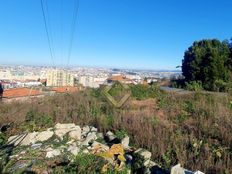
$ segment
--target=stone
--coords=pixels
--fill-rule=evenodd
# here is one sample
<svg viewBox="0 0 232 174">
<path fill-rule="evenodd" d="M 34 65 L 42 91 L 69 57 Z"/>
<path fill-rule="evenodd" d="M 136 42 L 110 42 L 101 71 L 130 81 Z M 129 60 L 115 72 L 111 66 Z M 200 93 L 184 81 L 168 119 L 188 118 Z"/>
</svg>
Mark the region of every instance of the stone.
<svg viewBox="0 0 232 174">
<path fill-rule="evenodd" d="M 63 136 L 67 134 L 68 132 L 75 131 L 80 131 L 81 133 L 81 130 L 79 126 L 75 126 L 75 124 L 59 124 L 58 122 L 59 125 L 56 124 L 55 129 L 55 134 L 61 139 L 63 139 Z"/>
<path fill-rule="evenodd" d="M 149 168 L 151 156 L 151 152 L 148 151 L 144 149 L 140 148 L 138 149 L 134 152 L 134 161 L 136 168 L 145 168 L 143 169 Z"/>
<path fill-rule="evenodd" d="M 80 149 L 76 146 L 74 145 L 70 145 L 67 150 L 68 151 L 70 152 L 75 156 L 79 153 Z"/>
<path fill-rule="evenodd" d="M 76 125 L 75 130 L 71 130 L 68 134 L 69 138 L 70 138 L 74 140 L 81 140 L 81 129 L 78 125 L 77 127 Z"/>
<path fill-rule="evenodd" d="M 11 136 L 9 137 L 7 143 L 8 145 L 12 145 L 16 146 L 20 144 L 19 143 L 24 139 L 22 138 L 25 138 L 27 134 L 21 134 L 23 135 L 19 135 Z"/>
<path fill-rule="evenodd" d="M 175 166 L 171 168 L 171 174 L 185 174 L 185 169 L 180 166 L 182 165 L 179 164 L 175 165 Z"/>
<path fill-rule="evenodd" d="M 88 126 L 86 126 L 82 128 L 82 133 L 81 134 L 84 139 L 90 131 L 90 127 Z"/>
<path fill-rule="evenodd" d="M 88 134 L 86 138 L 82 143 L 81 141 L 81 146 L 89 146 L 89 144 L 92 140 L 93 141 L 97 139 L 96 132 L 92 132 Z"/>
<path fill-rule="evenodd" d="M 37 141 L 42 142 L 47 140 L 51 138 L 54 134 L 54 132 L 52 131 L 43 131 L 39 133 L 38 132 L 38 136 L 37 134 L 35 138 L 36 140 Z"/>
<path fill-rule="evenodd" d="M 59 156 L 61 153 L 59 149 L 48 149 L 51 151 L 47 151 L 46 158 L 52 158 L 56 156 Z"/>
<path fill-rule="evenodd" d="M 89 133 L 90 131 L 90 127 L 88 126 L 86 126 L 82 128 L 82 132 L 85 133 Z"/>
<path fill-rule="evenodd" d="M 22 145 L 27 145 L 34 144 L 36 140 L 35 137 L 36 137 L 38 133 L 36 132 L 32 132 L 34 133 L 26 133 L 19 135 L 17 135 L 9 137 L 7 144 L 10 145 L 15 145 L 13 146 Z"/>
<path fill-rule="evenodd" d="M 82 152 L 82 153 L 87 154 L 89 154 L 89 150 L 88 149 L 84 149 Z"/>
<path fill-rule="evenodd" d="M 144 149 L 140 148 L 134 152 L 138 154 L 144 159 L 150 159 L 151 157 L 151 152 L 148 151 Z"/>
<path fill-rule="evenodd" d="M 91 133 L 92 132 L 97 132 L 98 130 L 98 129 L 92 126 L 90 128 Z"/>
<path fill-rule="evenodd" d="M 105 139 L 104 138 L 104 134 L 102 133 L 97 133 L 97 138 Z"/>
<path fill-rule="evenodd" d="M 121 141 L 122 147 L 125 149 L 129 149 L 129 136 L 124 137 Z"/>
<path fill-rule="evenodd" d="M 26 137 L 20 142 L 20 145 L 25 145 L 25 146 L 33 144 L 36 142 L 36 137 L 38 134 L 38 132 L 31 132 L 33 133 L 28 133 Z"/>
<path fill-rule="evenodd" d="M 54 131 L 54 128 L 50 127 L 51 128 L 47 128 L 47 131 Z"/>
<path fill-rule="evenodd" d="M 204 173 L 200 171 L 197 171 L 193 174 L 204 174 Z"/>
<path fill-rule="evenodd" d="M 64 124 L 57 123 L 54 127 L 56 129 L 71 129 L 75 127 L 75 124 L 74 123 Z"/>
<path fill-rule="evenodd" d="M 107 137 L 109 141 L 111 141 L 117 138 L 116 137 L 111 131 L 109 131 L 106 133 L 106 137 Z"/>
<path fill-rule="evenodd" d="M 150 161 L 149 166 L 150 167 L 158 166 L 158 164 L 153 161 Z"/>
<path fill-rule="evenodd" d="M 38 143 L 36 144 L 32 144 L 31 147 L 33 149 L 37 149 L 41 147 L 42 145 L 42 143 Z"/>
<path fill-rule="evenodd" d="M 109 147 L 108 146 L 103 144 L 96 141 L 94 141 L 91 148 L 95 153 L 108 151 L 109 149 Z"/>
</svg>

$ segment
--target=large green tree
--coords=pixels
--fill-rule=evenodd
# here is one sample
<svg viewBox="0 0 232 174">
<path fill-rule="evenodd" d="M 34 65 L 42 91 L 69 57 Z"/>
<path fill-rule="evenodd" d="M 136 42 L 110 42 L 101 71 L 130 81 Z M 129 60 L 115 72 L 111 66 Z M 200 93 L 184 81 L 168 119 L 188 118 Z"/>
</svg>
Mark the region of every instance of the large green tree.
<svg viewBox="0 0 232 174">
<path fill-rule="evenodd" d="M 194 44 L 188 48 L 184 55 L 184 59 L 182 61 L 182 72 L 186 82 L 197 81 L 201 82 L 203 86 L 204 89 L 211 90 L 215 90 L 217 82 L 219 81 L 223 82 L 227 82 L 229 81 L 230 73 L 229 66 L 230 68 L 230 51 L 228 46 L 229 45 L 225 43 L 215 39 L 211 40 L 203 40 L 192 43 Z"/>
</svg>

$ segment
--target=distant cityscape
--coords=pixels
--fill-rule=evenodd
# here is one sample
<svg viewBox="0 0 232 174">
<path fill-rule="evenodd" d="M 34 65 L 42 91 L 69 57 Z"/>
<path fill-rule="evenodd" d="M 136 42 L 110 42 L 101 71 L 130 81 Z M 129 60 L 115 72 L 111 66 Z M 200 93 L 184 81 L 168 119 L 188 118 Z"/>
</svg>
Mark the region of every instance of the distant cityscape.
<svg viewBox="0 0 232 174">
<path fill-rule="evenodd" d="M 168 79 L 177 77 L 181 75 L 181 72 L 176 70 L 170 71 L 172 70 L 157 70 L 159 71 L 151 70 L 135 70 L 125 69 L 103 68 L 75 67 L 69 68 L 52 67 L 40 66 L 28 66 L 22 65 L 12 66 L 6 65 L 4 66 L 0 66 L 0 79 L 5 89 L 27 87 L 46 86 L 51 87 L 74 86 L 81 85 L 84 87 L 97 88 L 104 84 L 108 84 L 112 81 L 116 80 L 124 83 L 131 84 L 139 84 L 144 83 L 145 80 L 148 83 L 154 82 L 163 79 Z"/>
</svg>

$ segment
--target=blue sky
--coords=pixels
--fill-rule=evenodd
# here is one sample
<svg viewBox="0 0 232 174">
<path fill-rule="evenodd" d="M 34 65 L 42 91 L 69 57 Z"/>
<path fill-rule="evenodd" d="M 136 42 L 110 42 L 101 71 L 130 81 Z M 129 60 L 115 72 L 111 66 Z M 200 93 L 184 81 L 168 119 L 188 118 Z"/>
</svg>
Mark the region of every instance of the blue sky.
<svg viewBox="0 0 232 174">
<path fill-rule="evenodd" d="M 80 5 L 73 45 L 73 49 L 69 65 L 92 66 L 127 68 L 154 69 L 173 69 L 180 64 L 185 50 L 191 45 L 193 41 L 205 38 L 217 38 L 221 40 L 232 38 L 232 15 L 231 10 L 232 4 L 232 0 L 196 0 L 192 1 L 182 0 L 80 0 Z M 1 0 L 0 11 L 0 64 L 52 65 L 40 4 L 40 0 Z M 53 42 L 52 47 L 55 53 L 54 61 L 56 65 L 66 65 L 68 61 L 68 47 L 70 39 L 70 33 L 75 0 L 63 0 L 63 7 L 61 6 L 62 0 L 43 0 L 48 2 L 49 15 L 51 30 L 53 37 Z"/>
</svg>

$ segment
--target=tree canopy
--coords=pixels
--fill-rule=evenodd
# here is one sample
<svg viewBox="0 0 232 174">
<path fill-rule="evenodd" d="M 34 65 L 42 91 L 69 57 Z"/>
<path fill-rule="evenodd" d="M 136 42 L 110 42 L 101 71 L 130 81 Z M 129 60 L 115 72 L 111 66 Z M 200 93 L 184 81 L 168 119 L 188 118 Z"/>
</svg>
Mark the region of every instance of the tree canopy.
<svg viewBox="0 0 232 174">
<path fill-rule="evenodd" d="M 225 83 L 229 81 L 230 77 L 231 58 L 229 44 L 225 42 L 222 42 L 216 39 L 211 40 L 203 40 L 194 42 L 193 45 L 189 47 L 187 51 L 185 51 L 184 58 L 182 61 L 182 73 L 185 78 L 185 82 L 189 82 L 196 81 L 201 83 L 204 89 L 211 90 L 215 90 L 217 84 L 221 83 Z"/>
</svg>

